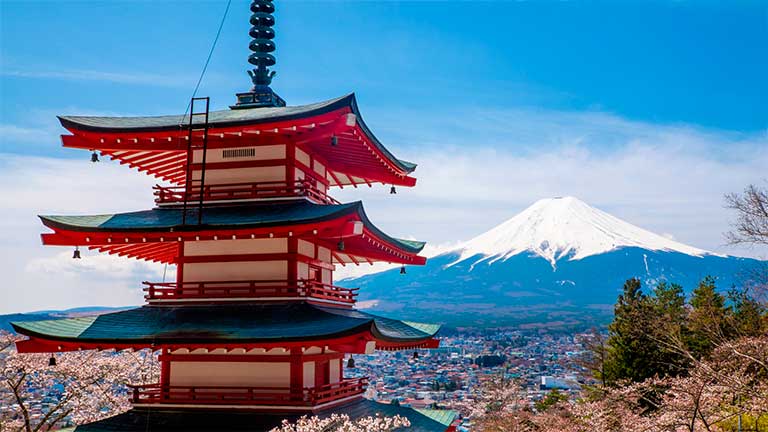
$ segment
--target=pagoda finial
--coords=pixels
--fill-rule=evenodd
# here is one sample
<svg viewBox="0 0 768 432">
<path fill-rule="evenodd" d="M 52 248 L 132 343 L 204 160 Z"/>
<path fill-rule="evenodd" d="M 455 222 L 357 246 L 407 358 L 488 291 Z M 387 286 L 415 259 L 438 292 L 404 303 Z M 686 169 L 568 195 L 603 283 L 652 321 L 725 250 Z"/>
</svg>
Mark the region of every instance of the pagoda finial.
<svg viewBox="0 0 768 432">
<path fill-rule="evenodd" d="M 249 34 L 253 39 L 248 46 L 253 53 L 249 56 L 248 61 L 257 68 L 248 71 L 254 86 L 271 84 L 271 81 L 276 72 L 270 71 L 268 67 L 276 65 L 276 58 L 270 53 L 274 52 L 276 47 L 274 41 L 275 33 L 273 28 L 275 20 L 272 14 L 275 10 L 274 6 L 271 0 L 255 0 L 251 2 L 250 9 L 252 13 L 250 20 L 251 28 Z"/>
<path fill-rule="evenodd" d="M 250 7 L 252 14 L 250 18 L 251 29 L 248 34 L 253 38 L 248 47 L 252 52 L 247 61 L 256 68 L 247 71 L 254 86 L 249 93 L 237 93 L 238 103 L 230 108 L 236 109 L 241 108 L 266 107 L 285 106 L 285 101 L 281 98 L 269 87 L 276 72 L 268 68 L 276 64 L 276 58 L 272 53 L 276 48 L 274 41 L 275 33 L 273 28 L 275 21 L 273 14 L 275 8 L 272 0 L 252 0 Z"/>
</svg>

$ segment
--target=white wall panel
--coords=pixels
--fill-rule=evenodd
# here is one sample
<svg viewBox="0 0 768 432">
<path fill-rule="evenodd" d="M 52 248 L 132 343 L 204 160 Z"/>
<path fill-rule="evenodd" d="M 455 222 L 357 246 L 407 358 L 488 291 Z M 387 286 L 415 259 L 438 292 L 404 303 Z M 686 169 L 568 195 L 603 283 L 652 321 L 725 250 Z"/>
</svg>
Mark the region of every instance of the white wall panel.
<svg viewBox="0 0 768 432">
<path fill-rule="evenodd" d="M 171 362 L 170 373 L 170 384 L 182 386 L 204 386 L 208 385 L 215 386 L 244 386 L 288 387 L 290 383 L 290 366 L 288 362 L 282 363 L 227 362 Z"/>
<path fill-rule="evenodd" d="M 261 261 L 259 262 L 234 262 L 192 263 L 184 264 L 183 273 L 184 282 L 203 281 L 231 281 L 254 280 L 288 280 L 288 265 L 286 261 Z"/>
<path fill-rule="evenodd" d="M 184 243 L 184 256 L 223 255 L 252 254 L 267 253 L 287 253 L 288 249 L 288 238 L 266 238 L 264 239 L 240 239 L 234 240 L 230 239 L 197 241 L 189 241 Z"/>
</svg>

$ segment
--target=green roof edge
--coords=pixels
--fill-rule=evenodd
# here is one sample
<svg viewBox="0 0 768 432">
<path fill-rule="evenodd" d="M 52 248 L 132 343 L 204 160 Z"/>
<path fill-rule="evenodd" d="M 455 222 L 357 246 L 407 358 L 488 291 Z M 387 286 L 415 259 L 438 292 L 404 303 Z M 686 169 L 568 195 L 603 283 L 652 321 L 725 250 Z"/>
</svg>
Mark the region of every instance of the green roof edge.
<svg viewBox="0 0 768 432">
<path fill-rule="evenodd" d="M 458 415 L 456 411 L 451 410 L 429 409 L 413 408 L 414 411 L 448 427 L 451 425 Z"/>
</svg>

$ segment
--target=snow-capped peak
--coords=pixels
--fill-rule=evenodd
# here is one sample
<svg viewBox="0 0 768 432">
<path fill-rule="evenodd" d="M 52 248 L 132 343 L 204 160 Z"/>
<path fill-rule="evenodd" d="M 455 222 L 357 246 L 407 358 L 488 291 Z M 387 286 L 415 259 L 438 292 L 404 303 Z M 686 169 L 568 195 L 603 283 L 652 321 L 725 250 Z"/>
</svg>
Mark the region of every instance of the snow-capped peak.
<svg viewBox="0 0 768 432">
<path fill-rule="evenodd" d="M 460 257 L 454 264 L 480 254 L 491 263 L 525 252 L 531 252 L 546 259 L 555 267 L 557 261 L 562 258 L 576 260 L 610 251 L 622 247 L 637 247 L 650 250 L 673 251 L 695 256 L 713 254 L 704 250 L 685 245 L 635 226 L 593 207 L 574 197 L 560 197 L 540 200 L 504 223 L 460 245 L 454 252 L 460 252 Z"/>
</svg>

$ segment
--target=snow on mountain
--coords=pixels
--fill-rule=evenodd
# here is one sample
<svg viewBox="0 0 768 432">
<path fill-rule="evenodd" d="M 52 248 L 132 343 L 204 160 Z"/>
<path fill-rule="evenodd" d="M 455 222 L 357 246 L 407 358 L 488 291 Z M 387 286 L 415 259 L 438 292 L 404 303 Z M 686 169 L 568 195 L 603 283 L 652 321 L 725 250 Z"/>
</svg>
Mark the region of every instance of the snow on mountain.
<svg viewBox="0 0 768 432">
<path fill-rule="evenodd" d="M 589 256 L 601 254 L 623 247 L 635 247 L 656 251 L 672 251 L 698 257 L 717 254 L 680 243 L 630 224 L 591 206 L 574 197 L 559 197 L 540 200 L 512 218 L 492 229 L 460 245 L 451 252 L 459 254 L 459 258 L 450 266 L 479 255 L 483 256 L 477 263 L 486 261 L 490 264 L 525 252 L 529 252 L 544 258 L 554 267 L 559 259 L 578 260 Z"/>
</svg>

